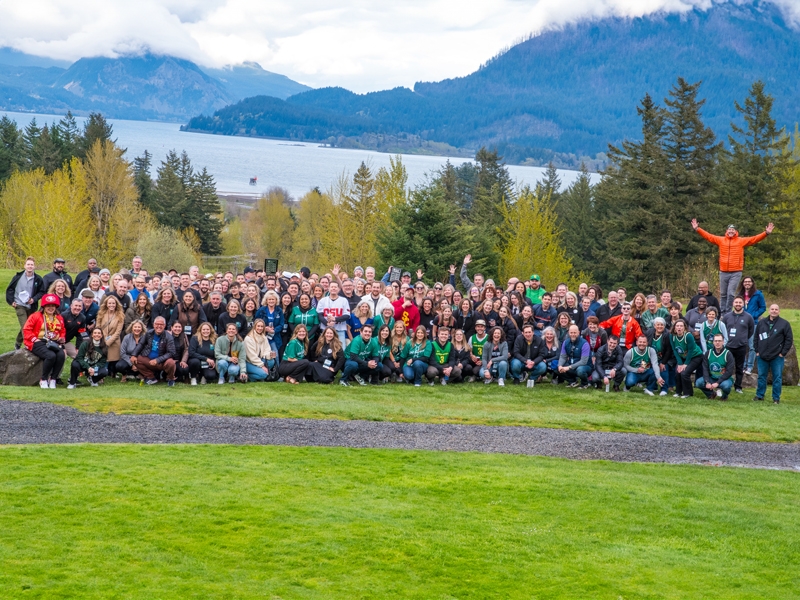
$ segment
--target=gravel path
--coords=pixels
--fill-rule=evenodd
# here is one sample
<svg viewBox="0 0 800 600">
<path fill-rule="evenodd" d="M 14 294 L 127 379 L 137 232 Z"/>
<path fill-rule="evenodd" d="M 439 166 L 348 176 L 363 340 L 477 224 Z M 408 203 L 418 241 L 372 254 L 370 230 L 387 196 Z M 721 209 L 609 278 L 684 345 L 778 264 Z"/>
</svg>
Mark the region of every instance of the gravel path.
<svg viewBox="0 0 800 600">
<path fill-rule="evenodd" d="M 800 470 L 800 444 L 758 443 L 684 438 L 608 432 L 593 432 L 542 428 L 352 421 L 226 417 L 189 415 L 126 415 L 83 413 L 72 408 L 46 403 L 0 401 L 0 444 L 85 443 L 121 443 L 166 444 L 187 443 L 257 445 L 318 446 L 420 450 L 462 451 L 532 455 L 578 459 L 598 459 L 625 462 L 680 463 Z"/>
</svg>

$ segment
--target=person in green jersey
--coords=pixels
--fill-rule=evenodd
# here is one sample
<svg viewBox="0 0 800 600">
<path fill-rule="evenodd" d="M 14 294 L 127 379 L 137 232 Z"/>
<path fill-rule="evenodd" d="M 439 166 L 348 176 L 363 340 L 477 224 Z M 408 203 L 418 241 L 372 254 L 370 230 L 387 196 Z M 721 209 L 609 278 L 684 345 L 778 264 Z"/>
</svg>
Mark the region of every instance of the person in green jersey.
<svg viewBox="0 0 800 600">
<path fill-rule="evenodd" d="M 529 279 L 529 285 L 526 291 L 526 296 L 532 305 L 541 304 L 542 297 L 546 291 L 544 287 L 541 284 L 541 277 L 537 274 L 532 274 Z"/>
<path fill-rule="evenodd" d="M 468 338 L 468 344 L 471 350 L 470 359 L 472 369 L 476 374 L 480 371 L 483 361 L 483 347 L 488 339 L 486 332 L 486 322 L 482 319 L 478 319 L 475 323 L 475 333 Z"/>
<path fill-rule="evenodd" d="M 300 324 L 304 325 L 307 330 L 308 343 L 313 344 L 318 336 L 320 328 L 319 314 L 312 305 L 311 295 L 305 293 L 301 293 L 298 299 L 298 305 L 293 308 L 288 318 L 289 329 L 294 333 L 294 329 Z"/>
<path fill-rule="evenodd" d="M 294 332 L 284 351 L 283 358 L 278 367 L 278 372 L 285 382 L 292 384 L 297 384 L 304 379 L 309 368 L 308 351 L 308 331 L 303 323 L 295 326 Z"/>
<path fill-rule="evenodd" d="M 636 338 L 636 344 L 625 354 L 623 362 L 626 373 L 625 386 L 622 391 L 627 392 L 638 383 L 645 383 L 644 393 L 653 397 L 656 386 L 665 384 L 661 374 L 658 356 L 656 350 L 648 345 L 647 335 L 641 334 Z"/>
<path fill-rule="evenodd" d="M 378 359 L 378 341 L 372 337 L 373 328 L 371 324 L 364 324 L 361 328 L 359 335 L 355 337 L 345 351 L 346 360 L 340 384 L 347 387 L 352 377 L 361 385 L 367 385 L 367 381 L 380 375 L 380 365 Z"/>
<path fill-rule="evenodd" d="M 427 369 L 432 348 L 432 344 L 427 339 L 427 330 L 423 325 L 419 325 L 415 330 L 408 349 L 407 358 L 403 367 L 403 372 L 405 380 L 417 387 L 421 386 L 422 376 L 427 373 Z"/>
<path fill-rule="evenodd" d="M 689 330 L 689 326 L 685 319 L 680 318 L 673 323 L 670 340 L 676 365 L 676 392 L 673 397 L 687 398 L 693 395 L 691 376 L 702 366 L 703 353 L 695 341 L 693 334 Z"/>
<path fill-rule="evenodd" d="M 432 342 L 432 349 L 426 375 L 430 385 L 434 385 L 434 380 L 438 376 L 442 385 L 446 385 L 450 381 L 461 381 L 461 370 L 454 366 L 454 352 L 453 345 L 450 340 L 450 330 L 446 327 L 439 327 L 437 331 L 437 339 Z"/>
<path fill-rule="evenodd" d="M 696 379 L 695 385 L 710 399 L 716 396 L 722 400 L 727 400 L 733 386 L 734 380 L 732 376 L 735 374 L 735 360 L 732 353 L 725 346 L 725 339 L 721 333 L 716 333 L 713 338 L 713 346 L 704 355 L 702 366 L 702 376 Z"/>
<path fill-rule="evenodd" d="M 706 311 L 706 320 L 700 324 L 700 342 L 703 353 L 705 353 L 713 346 L 713 339 L 716 334 L 721 334 L 727 345 L 728 335 L 727 328 L 723 322 L 719 318 L 719 310 L 715 307 L 709 306 Z"/>
<path fill-rule="evenodd" d="M 374 377 L 372 383 L 379 384 L 386 383 L 394 371 L 394 362 L 392 354 L 392 348 L 391 331 L 389 326 L 385 324 L 375 328 L 376 333 L 375 336 L 378 346 L 378 357 L 380 372 L 379 377 Z"/>
<path fill-rule="evenodd" d="M 393 369 L 391 379 L 403 381 L 403 368 L 407 359 L 409 348 L 410 350 L 410 340 L 407 334 L 407 330 L 402 320 L 397 320 L 392 328 L 391 343 L 391 354 L 393 362 Z"/>
<path fill-rule="evenodd" d="M 394 326 L 395 322 L 394 315 L 394 308 L 391 306 L 387 306 L 382 309 L 381 313 L 375 316 L 373 322 L 373 330 L 378 331 L 383 325 L 387 325 L 391 330 Z"/>
</svg>

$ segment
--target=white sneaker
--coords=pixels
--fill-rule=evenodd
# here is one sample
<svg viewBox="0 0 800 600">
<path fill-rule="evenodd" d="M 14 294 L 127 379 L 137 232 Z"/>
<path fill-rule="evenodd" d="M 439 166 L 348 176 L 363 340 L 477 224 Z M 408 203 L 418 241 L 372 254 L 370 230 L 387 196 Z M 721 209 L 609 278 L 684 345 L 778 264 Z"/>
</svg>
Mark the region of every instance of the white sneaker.
<svg viewBox="0 0 800 600">
<path fill-rule="evenodd" d="M 207 382 L 205 377 L 201 377 L 200 383 L 201 385 L 205 385 Z"/>
<path fill-rule="evenodd" d="M 752 369 L 746 369 L 742 372 L 747 375 L 751 375 L 752 373 Z"/>
<path fill-rule="evenodd" d="M 646 388 L 642 391 L 647 395 L 652 396 L 656 395 L 653 392 Z"/>
<path fill-rule="evenodd" d="M 716 396 L 719 398 L 721 398 L 723 394 L 722 390 L 721 389 L 717 389 L 716 392 Z"/>
<path fill-rule="evenodd" d="M 197 379 L 193 377 L 192 377 L 190 381 L 190 385 L 195 386 L 197 385 Z"/>
<path fill-rule="evenodd" d="M 40 388 L 44 389 L 48 389 L 48 381 L 46 380 L 40 380 Z"/>
<path fill-rule="evenodd" d="M 220 385 L 224 385 L 225 382 L 224 377 L 220 377 L 218 381 L 219 386 Z"/>
<path fill-rule="evenodd" d="M 76 389 L 76 385 L 74 384 L 69 384 L 67 387 L 67 389 L 72 390 L 72 389 Z"/>
<path fill-rule="evenodd" d="M 49 389 L 56 389 L 56 380 L 54 379 L 50 379 L 49 382 Z"/>
<path fill-rule="evenodd" d="M 659 395 L 662 396 L 667 396 L 668 394 L 668 392 L 666 391 L 661 391 Z"/>
<path fill-rule="evenodd" d="M 504 387 L 504 379 L 500 378 L 498 380 L 498 384 L 500 387 Z"/>
<path fill-rule="evenodd" d="M 98 387 L 99 385 L 99 384 L 95 382 L 90 380 L 90 383 L 91 387 Z"/>
</svg>

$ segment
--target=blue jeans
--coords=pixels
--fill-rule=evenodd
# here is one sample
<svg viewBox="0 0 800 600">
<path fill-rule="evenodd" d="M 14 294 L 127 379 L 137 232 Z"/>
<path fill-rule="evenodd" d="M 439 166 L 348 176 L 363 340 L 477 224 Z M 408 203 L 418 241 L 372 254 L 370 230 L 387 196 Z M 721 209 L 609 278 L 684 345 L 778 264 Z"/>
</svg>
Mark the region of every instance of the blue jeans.
<svg viewBox="0 0 800 600">
<path fill-rule="evenodd" d="M 666 368 L 661 370 L 661 376 L 665 383 L 661 386 L 661 390 L 666 391 L 671 388 L 674 388 L 676 384 L 675 380 L 676 374 L 675 367 L 665 365 Z"/>
<path fill-rule="evenodd" d="M 579 379 L 582 385 L 588 385 L 588 379 L 592 371 L 592 366 L 588 365 L 579 366 L 574 370 L 558 374 L 558 380 L 561 381 L 565 380 L 573 382 Z"/>
<path fill-rule="evenodd" d="M 248 362 L 246 365 L 246 372 L 250 381 L 256 382 L 261 381 L 266 381 L 267 375 L 261 367 L 258 367 Z M 270 369 L 274 367 L 275 361 L 276 360 L 272 359 L 267 362 L 267 364 Z"/>
<path fill-rule="evenodd" d="M 510 367 L 513 379 L 517 380 L 521 379 L 523 371 L 527 371 L 530 373 L 530 377 L 535 379 L 545 374 L 547 370 L 547 366 L 544 361 L 540 362 L 533 367 L 533 369 L 529 370 L 524 367 L 524 363 L 517 359 L 512 359 L 511 362 Z"/>
<path fill-rule="evenodd" d="M 754 345 L 755 334 L 749 338 L 749 352 L 745 364 L 745 370 L 753 371 L 752 370 L 755 362 L 756 356 Z"/>
<path fill-rule="evenodd" d="M 768 372 L 772 371 L 772 400 L 780 400 L 782 388 L 782 375 L 785 359 L 782 357 L 776 357 L 770 361 L 763 360 L 760 356 L 757 357 L 758 365 L 758 379 L 756 395 L 759 398 L 764 398 L 766 392 Z"/>
<path fill-rule="evenodd" d="M 500 379 L 505 379 L 509 366 L 507 361 L 497 361 L 499 362 L 494 362 L 490 370 L 492 375 Z M 479 371 L 479 376 L 484 379 L 485 373 L 486 369 L 482 365 Z"/>
<path fill-rule="evenodd" d="M 649 368 L 641 373 L 635 371 L 626 373 L 625 387 L 630 388 L 641 382 L 645 382 L 647 389 L 654 392 L 657 386 L 657 381 L 654 372 L 652 368 Z"/>
<path fill-rule="evenodd" d="M 734 382 L 732 378 L 729 378 L 719 383 L 719 388 L 723 393 L 723 398 L 728 398 Z M 714 392 L 705 388 L 706 383 L 703 377 L 698 377 L 695 382 L 695 386 L 706 394 L 709 398 L 713 396 Z"/>
<path fill-rule="evenodd" d="M 417 385 L 422 383 L 422 377 L 427 371 L 428 363 L 421 360 L 413 360 L 411 367 L 407 364 L 403 364 L 403 374 L 406 381 Z"/>
<path fill-rule="evenodd" d="M 232 377 L 234 378 L 238 376 L 240 372 L 240 364 L 236 364 L 230 363 L 225 360 L 219 360 L 216 364 L 220 379 L 224 379 L 227 372 L 228 377 Z"/>
</svg>

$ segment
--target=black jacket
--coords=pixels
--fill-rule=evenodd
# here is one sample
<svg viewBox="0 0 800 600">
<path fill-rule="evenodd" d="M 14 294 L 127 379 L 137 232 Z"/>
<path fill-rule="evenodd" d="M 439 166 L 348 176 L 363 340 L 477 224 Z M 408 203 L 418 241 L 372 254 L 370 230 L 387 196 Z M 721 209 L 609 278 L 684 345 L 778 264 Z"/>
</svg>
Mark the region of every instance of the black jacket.
<svg viewBox="0 0 800 600">
<path fill-rule="evenodd" d="M 455 367 L 459 365 L 466 366 L 471 364 L 470 355 L 470 351 L 469 347 L 465 347 L 464 349 L 460 350 L 456 349 L 453 345 L 452 358 L 452 363 Z"/>
<path fill-rule="evenodd" d="M 660 354 L 657 352 L 660 364 L 671 366 L 669 367 L 675 366 L 676 362 L 672 348 L 669 331 L 665 330 L 662 334 L 662 341 L 661 345 L 662 349 Z M 645 334 L 648 339 L 648 346 L 652 346 L 655 335 L 655 329 L 650 329 Z"/>
<path fill-rule="evenodd" d="M 47 289 L 49 289 L 50 285 L 59 279 L 63 279 L 67 284 L 70 290 L 70 292 L 74 294 L 75 290 L 71 276 L 65 271 L 63 271 L 59 274 L 54 271 L 49 272 L 51 273 L 46 274 L 43 278 L 45 293 Z"/>
<path fill-rule="evenodd" d="M 596 316 L 601 323 L 605 321 L 614 316 L 617 316 L 621 314 L 621 305 L 619 302 L 616 307 L 612 310 L 607 302 L 598 308 L 595 312 Z"/>
<path fill-rule="evenodd" d="M 219 334 L 218 329 L 218 320 L 221 314 L 227 313 L 227 305 L 225 302 L 221 302 L 218 308 L 214 309 L 213 305 L 209 302 L 203 305 L 203 310 L 206 316 L 207 320 L 212 326 L 215 332 Z"/>
<path fill-rule="evenodd" d="M 81 342 L 88 340 L 88 334 L 86 331 L 86 316 L 82 311 L 76 316 L 72 314 L 71 310 L 67 310 L 61 313 L 65 326 L 65 341 L 70 342 L 76 337 L 76 346 L 80 346 Z"/>
<path fill-rule="evenodd" d="M 749 346 L 749 338 L 753 336 L 756 326 L 754 319 L 750 314 L 743 310 L 741 314 L 737 314 L 732 311 L 724 315 L 720 320 L 725 324 L 728 334 L 728 342 L 726 348 L 733 349 Z"/>
<path fill-rule="evenodd" d="M 618 345 L 613 352 L 609 352 L 607 345 L 602 346 L 595 354 L 596 371 L 614 370 L 619 371 L 623 368 L 625 350 L 624 346 L 618 344 Z"/>
<path fill-rule="evenodd" d="M 34 302 L 29 307 L 30 310 L 38 310 L 38 302 L 46 291 L 46 289 L 43 278 L 34 272 L 33 293 Z M 17 273 L 12 279 L 6 290 L 6 300 L 9 305 L 13 305 L 16 287 L 19 280 L 25 272 L 24 270 Z"/>
<path fill-rule="evenodd" d="M 719 310 L 720 308 L 718 299 L 709 293 L 708 295 L 704 296 L 707 300 L 707 306 L 713 306 Z M 688 311 L 693 309 L 697 307 L 697 302 L 701 295 L 697 293 L 690 301 L 685 310 Z"/>
<path fill-rule="evenodd" d="M 540 352 L 544 344 L 542 337 L 534 335 L 530 344 L 526 340 L 523 335 L 519 335 L 515 340 L 512 352 L 512 358 L 524 363 L 532 359 L 536 365 L 544 359 Z"/>
<path fill-rule="evenodd" d="M 158 355 L 155 360 L 158 364 L 162 364 L 169 359 L 175 357 L 176 350 L 173 337 L 171 333 L 165 329 L 162 333 L 159 341 L 158 350 Z M 147 358 L 150 352 L 155 333 L 153 329 L 149 329 L 145 335 L 141 337 L 139 343 L 134 350 L 132 356 Z"/>
<path fill-rule="evenodd" d="M 148 327 L 152 327 L 153 323 L 158 316 L 163 317 L 168 325 L 172 321 L 172 317 L 177 305 L 176 303 L 169 305 L 167 305 L 161 302 L 157 302 L 152 305 L 151 312 L 151 318 Z"/>
<path fill-rule="evenodd" d="M 793 345 L 793 335 L 791 325 L 784 319 L 778 316 L 774 321 L 769 317 L 759 321 L 756 327 L 754 343 L 756 352 L 759 357 L 766 361 L 770 361 L 781 355 L 785 357 Z"/>
<path fill-rule="evenodd" d="M 198 337 L 194 336 L 191 339 L 189 346 L 189 358 L 198 360 L 202 363 L 209 359 L 215 360 L 216 353 L 215 352 L 215 345 L 210 340 L 204 341 L 200 341 Z"/>
</svg>

